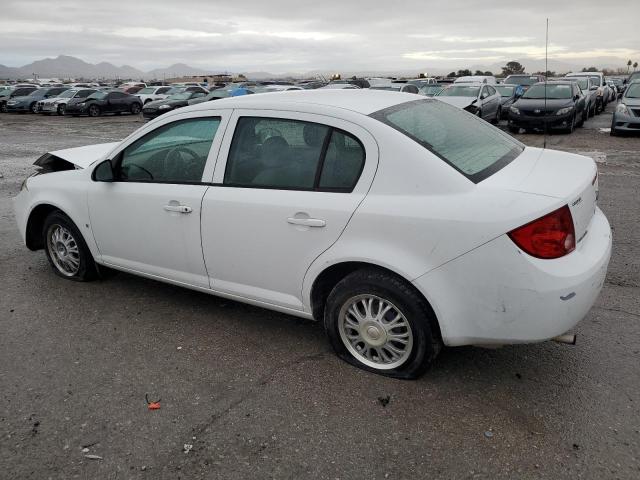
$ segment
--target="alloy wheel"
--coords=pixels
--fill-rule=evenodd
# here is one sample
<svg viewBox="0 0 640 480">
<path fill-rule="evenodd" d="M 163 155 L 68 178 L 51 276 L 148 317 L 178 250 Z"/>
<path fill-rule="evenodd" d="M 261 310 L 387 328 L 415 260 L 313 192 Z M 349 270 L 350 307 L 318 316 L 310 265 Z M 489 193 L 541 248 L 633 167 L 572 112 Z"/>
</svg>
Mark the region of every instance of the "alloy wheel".
<svg viewBox="0 0 640 480">
<path fill-rule="evenodd" d="M 69 230 L 63 226 L 58 224 L 52 224 L 47 231 L 47 248 L 53 263 L 57 270 L 63 275 L 68 277 L 72 277 L 78 273 L 80 266 L 80 254 L 78 245 L 75 238 Z"/>
<path fill-rule="evenodd" d="M 352 297 L 345 302 L 340 311 L 338 321 L 338 328 L 341 339 L 347 349 L 357 360 L 374 369 L 387 370 L 397 368 L 405 362 L 411 354 L 413 346 L 413 333 L 410 325 L 404 314 L 391 302 L 375 295 L 363 294 Z"/>
</svg>

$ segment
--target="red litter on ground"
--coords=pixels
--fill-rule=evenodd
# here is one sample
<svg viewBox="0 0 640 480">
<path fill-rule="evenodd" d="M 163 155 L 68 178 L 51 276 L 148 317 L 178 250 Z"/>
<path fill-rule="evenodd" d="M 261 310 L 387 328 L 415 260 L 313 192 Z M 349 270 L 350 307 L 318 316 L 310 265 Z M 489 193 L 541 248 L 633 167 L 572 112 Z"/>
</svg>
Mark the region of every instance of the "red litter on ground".
<svg viewBox="0 0 640 480">
<path fill-rule="evenodd" d="M 145 399 L 149 410 L 156 410 L 161 408 L 160 401 L 162 400 L 158 399 L 157 401 L 149 401 L 148 396 L 149 395 L 145 394 Z"/>
</svg>

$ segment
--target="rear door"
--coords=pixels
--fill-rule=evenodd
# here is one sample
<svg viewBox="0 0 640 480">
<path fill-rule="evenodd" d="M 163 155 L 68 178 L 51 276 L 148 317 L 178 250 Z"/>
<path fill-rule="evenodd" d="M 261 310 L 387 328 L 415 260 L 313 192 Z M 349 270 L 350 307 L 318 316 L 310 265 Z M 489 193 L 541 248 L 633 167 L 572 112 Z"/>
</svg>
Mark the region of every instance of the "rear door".
<svg viewBox="0 0 640 480">
<path fill-rule="evenodd" d="M 229 124 L 214 177 L 214 185 L 205 194 L 202 207 L 202 240 L 204 257 L 213 290 L 294 310 L 302 310 L 301 290 L 304 274 L 312 262 L 338 239 L 356 208 L 364 198 L 373 178 L 378 160 L 378 145 L 369 133 L 355 124 L 334 118 L 293 112 L 236 110 Z"/>
</svg>

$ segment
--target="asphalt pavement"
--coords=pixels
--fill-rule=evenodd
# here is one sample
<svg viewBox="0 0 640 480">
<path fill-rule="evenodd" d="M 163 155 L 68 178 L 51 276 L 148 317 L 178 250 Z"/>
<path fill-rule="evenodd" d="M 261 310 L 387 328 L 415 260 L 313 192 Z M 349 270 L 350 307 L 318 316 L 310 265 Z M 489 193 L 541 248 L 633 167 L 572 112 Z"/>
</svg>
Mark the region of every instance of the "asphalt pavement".
<svg viewBox="0 0 640 480">
<path fill-rule="evenodd" d="M 31 252 L 21 244 L 10 203 L 37 157 L 47 151 L 121 139 L 143 124 L 141 117 L 126 116 L 79 118 L 0 114 L 0 479 L 267 479 L 640 479 L 640 142 L 640 138 L 610 138 L 611 107 L 571 135 L 555 134 L 547 137 L 547 147 L 588 154 L 599 162 L 600 204 L 615 230 L 613 255 L 603 292 L 588 316 L 577 326 L 577 346 L 543 343 L 490 350 L 470 347 L 445 349 L 430 371 L 418 381 L 398 381 L 370 374 L 346 365 L 332 354 L 319 324 L 125 274 L 90 283 L 72 283 L 53 275 L 42 252 Z M 543 145 L 542 134 L 516 135 L 528 145 Z M 159 400 L 161 409 L 149 410 L 144 395 L 151 401 Z"/>
</svg>

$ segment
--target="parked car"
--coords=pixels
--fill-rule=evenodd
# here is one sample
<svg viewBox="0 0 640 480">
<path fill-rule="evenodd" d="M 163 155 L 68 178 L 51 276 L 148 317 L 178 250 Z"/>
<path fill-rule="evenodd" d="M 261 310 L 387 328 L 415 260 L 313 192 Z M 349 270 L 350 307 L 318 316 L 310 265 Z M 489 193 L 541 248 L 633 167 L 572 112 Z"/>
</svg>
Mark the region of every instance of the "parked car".
<svg viewBox="0 0 640 480">
<path fill-rule="evenodd" d="M 500 112 L 498 119 L 501 120 L 508 117 L 509 109 L 513 104 L 519 97 L 519 85 L 509 84 L 498 84 L 493 87 L 497 90 L 501 97 L 501 101 Z"/>
<path fill-rule="evenodd" d="M 232 97 L 252 94 L 256 93 L 246 88 L 235 88 L 231 89 L 222 88 L 213 90 L 204 97 L 199 97 L 188 100 L 188 105 L 192 105 L 209 101 L 219 100 L 219 99 Z"/>
<path fill-rule="evenodd" d="M 38 102 L 44 99 L 55 97 L 69 88 L 65 87 L 46 87 L 33 90 L 32 92 L 27 95 L 21 96 L 13 96 L 6 102 L 6 112 L 25 112 L 38 113 Z"/>
<path fill-rule="evenodd" d="M 480 83 L 461 83 L 463 84 L 455 83 L 446 87 L 434 97 L 444 102 L 465 110 L 483 119 L 493 123 L 497 123 L 501 115 L 501 96 L 492 85 Z"/>
<path fill-rule="evenodd" d="M 567 133 L 572 133 L 576 126 L 582 126 L 586 117 L 586 111 L 585 98 L 576 82 L 568 80 L 564 82 L 537 83 L 532 86 L 510 108 L 508 130 L 516 134 L 522 127 L 526 130 L 537 129 L 559 129 Z"/>
<path fill-rule="evenodd" d="M 627 85 L 629 85 L 635 81 L 640 80 L 640 71 L 638 71 L 633 73 L 628 77 L 627 81 Z"/>
<path fill-rule="evenodd" d="M 589 157 L 552 150 L 527 147 L 496 128 L 442 102 L 401 93 L 361 90 L 346 92 L 314 91 L 236 97 L 187 107 L 152 121 L 120 142 L 48 152 L 35 162 L 42 170 L 25 181 L 13 204 L 19 231 L 29 250 L 43 249 L 54 272 L 64 279 L 84 281 L 96 278 L 104 266 L 322 322 L 332 347 L 342 359 L 366 370 L 398 378 L 413 378 L 423 373 L 444 345 L 495 345 L 546 341 L 572 329 L 592 307 L 604 282 L 612 244 L 610 224 L 597 206 L 597 166 Z M 60 294 L 73 298 L 72 285 Z M 248 348 L 231 342 L 227 348 Z"/>
<path fill-rule="evenodd" d="M 349 78 L 351 79 L 337 80 L 331 81 L 330 84 L 350 84 L 358 87 L 359 88 L 367 88 L 371 87 L 369 81 L 363 78 Z"/>
<path fill-rule="evenodd" d="M 7 106 L 7 102 L 13 98 L 26 96 L 37 90 L 37 87 L 18 87 L 14 88 L 6 88 L 0 91 L 0 112 L 5 113 L 8 111 Z"/>
<path fill-rule="evenodd" d="M 382 86 L 374 86 L 369 88 L 376 90 L 380 90 L 400 92 L 406 93 L 419 94 L 419 89 L 416 85 L 408 83 L 391 83 L 390 85 Z"/>
<path fill-rule="evenodd" d="M 135 95 L 139 98 L 143 105 L 151 101 L 162 100 L 166 98 L 170 95 L 169 91 L 174 87 L 168 86 L 154 86 L 152 87 L 146 87 L 138 91 Z"/>
<path fill-rule="evenodd" d="M 596 113 L 601 113 L 611 99 L 610 96 L 610 91 L 605 84 L 603 72 L 574 72 L 566 75 L 566 77 L 574 78 L 581 77 L 586 77 L 591 78 L 597 87 L 596 92 Z"/>
<path fill-rule="evenodd" d="M 512 75 L 509 75 L 504 79 L 503 84 L 508 85 L 515 85 L 517 89 L 516 93 L 518 97 L 522 96 L 527 89 L 532 85 L 536 83 L 545 81 L 545 77 L 542 75 L 516 74 Z"/>
<path fill-rule="evenodd" d="M 204 97 L 207 95 L 203 92 L 197 91 L 184 91 L 170 96 L 163 100 L 160 100 L 147 103 L 142 109 L 143 117 L 147 119 L 152 119 L 178 108 L 183 107 L 188 105 L 188 101 L 194 99 Z"/>
<path fill-rule="evenodd" d="M 417 86 L 419 90 L 426 86 L 431 85 L 437 85 L 438 83 L 436 79 L 434 78 L 421 78 L 417 79 L 411 79 L 405 82 Z"/>
<path fill-rule="evenodd" d="M 419 93 L 428 97 L 432 97 L 435 96 L 443 90 L 448 84 L 428 84 L 430 85 L 426 85 L 420 89 Z"/>
<path fill-rule="evenodd" d="M 575 78 L 567 77 L 572 80 L 573 80 L 577 83 L 585 97 L 585 108 L 587 112 L 588 117 L 593 117 L 597 112 L 597 90 L 598 88 L 593 78 L 589 77 L 573 77 Z"/>
<path fill-rule="evenodd" d="M 56 113 L 59 115 L 64 115 L 68 102 L 72 99 L 84 99 L 96 92 L 98 90 L 83 88 L 77 89 L 68 89 L 56 97 L 42 100 L 38 102 L 38 113 L 51 114 Z"/>
<path fill-rule="evenodd" d="M 461 83 L 465 83 L 478 84 L 476 83 L 490 84 L 494 85 L 498 83 L 494 76 L 478 75 L 474 75 L 472 76 L 464 76 L 456 78 L 453 83 L 456 84 Z"/>
<path fill-rule="evenodd" d="M 67 104 L 65 113 L 73 116 L 84 115 L 95 117 L 108 113 L 113 113 L 117 114 L 124 113 L 139 114 L 142 108 L 142 105 L 138 97 L 119 91 L 113 91 L 107 92 L 101 91 L 97 91 L 86 98 L 75 98 L 70 100 Z"/>
<path fill-rule="evenodd" d="M 610 135 L 614 136 L 618 136 L 624 133 L 640 132 L 640 79 L 629 84 L 613 114 L 611 129 Z"/>
</svg>

